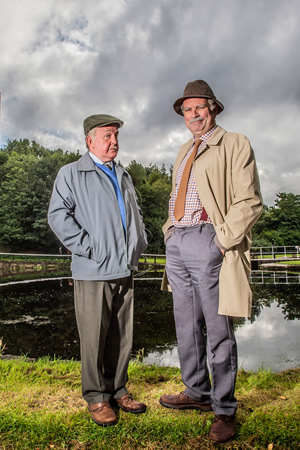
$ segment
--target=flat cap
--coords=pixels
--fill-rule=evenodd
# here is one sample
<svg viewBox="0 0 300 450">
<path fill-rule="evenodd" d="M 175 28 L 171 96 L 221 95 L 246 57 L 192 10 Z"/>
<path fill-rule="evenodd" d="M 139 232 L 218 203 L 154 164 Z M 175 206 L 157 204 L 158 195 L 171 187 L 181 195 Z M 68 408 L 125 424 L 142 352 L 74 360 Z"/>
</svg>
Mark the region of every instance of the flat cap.
<svg viewBox="0 0 300 450">
<path fill-rule="evenodd" d="M 104 114 L 95 114 L 97 115 L 92 115 L 86 118 L 83 123 L 84 133 L 86 135 L 92 129 L 96 127 L 103 127 L 111 125 L 117 125 L 118 127 L 122 127 L 123 125 L 123 121 L 113 116 Z"/>
</svg>

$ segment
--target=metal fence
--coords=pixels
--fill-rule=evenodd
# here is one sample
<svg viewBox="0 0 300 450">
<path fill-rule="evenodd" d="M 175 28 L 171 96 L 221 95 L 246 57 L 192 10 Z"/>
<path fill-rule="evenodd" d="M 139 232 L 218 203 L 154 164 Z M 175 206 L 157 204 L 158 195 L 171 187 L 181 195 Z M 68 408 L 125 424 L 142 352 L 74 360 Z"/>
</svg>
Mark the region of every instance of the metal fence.
<svg viewBox="0 0 300 450">
<path fill-rule="evenodd" d="M 300 246 L 294 245 L 296 246 L 279 246 L 257 247 L 252 247 L 250 251 L 251 259 L 300 259 Z M 0 259 L 8 259 L 12 260 L 17 259 L 37 259 L 70 258 L 72 254 L 36 254 L 14 253 L 6 253 L 0 252 Z M 164 254 L 145 254 L 147 253 L 141 255 L 141 261 L 147 263 L 153 262 L 155 264 L 164 264 L 166 257 Z"/>
<path fill-rule="evenodd" d="M 285 271 L 276 272 L 264 271 L 251 271 L 250 282 L 252 284 L 273 284 L 271 285 L 278 284 L 300 284 L 300 273 L 297 274 Z"/>
<path fill-rule="evenodd" d="M 270 246 L 268 247 L 251 247 L 250 253 L 251 259 L 260 259 L 265 260 L 269 259 L 280 260 L 285 259 L 289 260 L 294 259 L 300 259 L 300 246 Z"/>
<path fill-rule="evenodd" d="M 252 247 L 251 252 L 251 259 L 254 261 L 263 261 L 267 262 L 276 260 L 280 261 L 289 260 L 295 260 L 300 258 L 300 250 L 299 246 L 272 246 L 268 247 Z M 166 260 L 166 256 L 162 254 L 142 254 L 140 261 L 140 271 L 134 275 L 135 281 L 148 280 L 162 280 L 163 272 Z M 250 279 L 250 283 L 255 284 L 300 284 L 300 273 L 294 273 L 287 271 L 252 270 Z M 2 262 L 17 261 L 45 261 L 46 267 L 48 262 L 56 260 L 59 263 L 70 261 L 71 254 L 35 254 L 13 253 L 0 253 L 0 258 Z"/>
<path fill-rule="evenodd" d="M 284 284 L 288 285 L 295 284 L 300 284 L 300 274 L 295 274 L 287 272 L 280 272 L 258 271 L 252 271 L 250 278 L 250 284 Z M 145 272 L 141 274 L 139 273 L 134 276 L 134 281 L 162 281 L 162 277 L 154 277 L 148 276 L 152 273 Z"/>
</svg>

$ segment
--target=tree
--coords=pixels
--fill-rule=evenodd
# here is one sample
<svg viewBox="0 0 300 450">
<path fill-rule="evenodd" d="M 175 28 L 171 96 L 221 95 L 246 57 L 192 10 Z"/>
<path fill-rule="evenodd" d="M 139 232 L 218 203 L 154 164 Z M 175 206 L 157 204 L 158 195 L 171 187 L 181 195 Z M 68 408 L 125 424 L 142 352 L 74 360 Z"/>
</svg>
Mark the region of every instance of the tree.
<svg viewBox="0 0 300 450">
<path fill-rule="evenodd" d="M 254 245 L 272 245 L 273 242 L 276 246 L 290 245 L 299 245 L 300 241 L 300 195 L 289 193 L 277 193 L 274 207 L 264 207 L 263 214 L 253 229 Z"/>
<path fill-rule="evenodd" d="M 0 149 L 0 245 L 8 251 L 51 251 L 56 252 L 60 244 L 56 237 L 49 227 L 47 221 L 47 211 L 55 177 L 58 171 L 63 165 L 80 159 L 80 153 L 68 153 L 60 149 L 48 150 L 34 141 L 24 140 L 18 140 L 8 141 L 7 145 Z M 143 214 L 149 240 L 148 253 L 165 253 L 165 248 L 162 227 L 168 216 L 168 206 L 171 187 L 171 173 L 167 173 L 164 165 L 160 168 L 151 163 L 147 168 L 133 160 L 126 168 L 131 175 Z M 300 245 L 300 196 L 292 193 L 278 193 L 273 207 L 265 206 L 261 217 L 253 229 L 253 246 L 269 246 L 274 242 L 275 246 L 290 245 Z"/>
<path fill-rule="evenodd" d="M 166 171 L 165 167 L 159 168 L 155 165 L 150 164 L 147 168 L 133 160 L 126 169 L 127 169 L 131 176 L 136 189 L 140 205 L 143 212 L 145 225 L 148 233 L 148 238 L 149 244 L 147 250 L 150 253 L 164 253 L 165 249 L 164 244 L 164 239 L 162 231 L 162 226 L 168 218 L 168 205 L 171 188 L 171 176 Z"/>
<path fill-rule="evenodd" d="M 68 154 L 59 149 L 54 151 L 47 150 L 35 142 L 26 139 L 18 141 L 8 141 L 7 145 L 0 150 L 0 160 L 2 164 L 0 174 L 0 244 L 12 251 L 32 250 L 39 251 L 44 251 L 57 248 L 58 242 L 47 223 L 47 211 L 54 180 L 59 169 L 63 165 L 79 158 L 79 153 Z"/>
</svg>

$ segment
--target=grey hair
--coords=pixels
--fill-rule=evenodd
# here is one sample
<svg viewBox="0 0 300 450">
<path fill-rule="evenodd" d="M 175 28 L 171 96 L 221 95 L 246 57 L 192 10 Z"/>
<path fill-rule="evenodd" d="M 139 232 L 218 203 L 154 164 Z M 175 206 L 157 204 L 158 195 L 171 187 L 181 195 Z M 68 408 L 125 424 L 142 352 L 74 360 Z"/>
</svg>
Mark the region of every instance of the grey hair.
<svg viewBox="0 0 300 450">
<path fill-rule="evenodd" d="M 207 99 L 209 110 L 212 112 L 216 109 L 217 105 L 214 100 L 210 99 Z M 181 110 L 184 114 L 184 107 L 182 102 L 181 106 Z"/>
<path fill-rule="evenodd" d="M 93 140 L 95 138 L 96 132 L 97 127 L 92 128 L 88 133 L 87 132 L 86 139 L 89 135 Z M 88 150 L 89 150 L 89 147 L 87 143 L 87 140 L 85 140 L 85 143 Z"/>
<path fill-rule="evenodd" d="M 210 99 L 208 99 L 209 109 L 212 113 L 216 108 L 217 106 L 214 100 Z"/>
</svg>

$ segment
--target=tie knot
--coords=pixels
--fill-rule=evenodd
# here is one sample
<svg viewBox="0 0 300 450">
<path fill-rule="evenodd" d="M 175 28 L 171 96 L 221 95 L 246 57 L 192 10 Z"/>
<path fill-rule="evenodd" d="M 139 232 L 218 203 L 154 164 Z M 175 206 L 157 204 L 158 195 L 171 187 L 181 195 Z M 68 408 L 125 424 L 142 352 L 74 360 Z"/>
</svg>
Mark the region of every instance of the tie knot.
<svg viewBox="0 0 300 450">
<path fill-rule="evenodd" d="M 199 139 L 195 141 L 195 148 L 197 148 L 197 150 L 203 141 L 200 139 Z"/>
<path fill-rule="evenodd" d="M 104 163 L 103 165 L 111 170 L 112 170 L 112 168 L 111 163 Z"/>
</svg>

